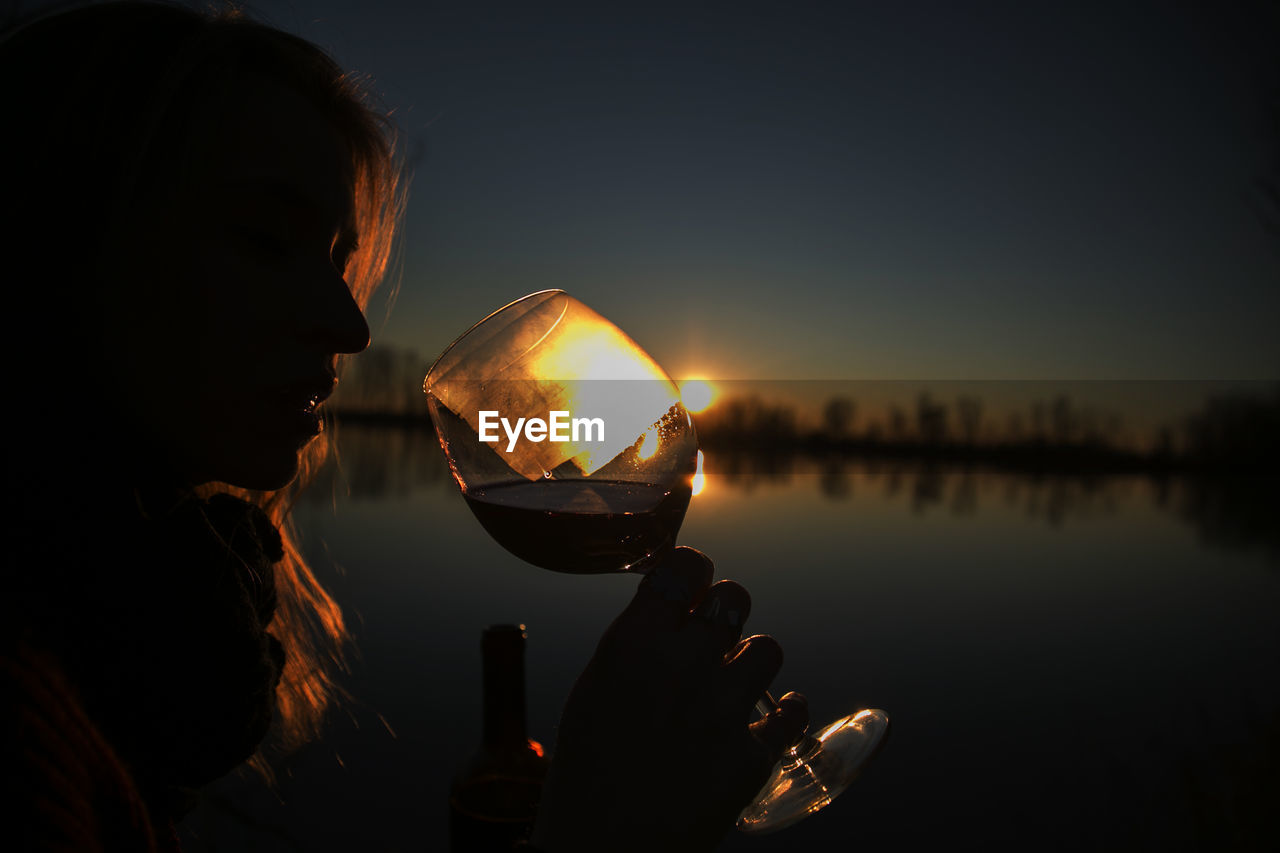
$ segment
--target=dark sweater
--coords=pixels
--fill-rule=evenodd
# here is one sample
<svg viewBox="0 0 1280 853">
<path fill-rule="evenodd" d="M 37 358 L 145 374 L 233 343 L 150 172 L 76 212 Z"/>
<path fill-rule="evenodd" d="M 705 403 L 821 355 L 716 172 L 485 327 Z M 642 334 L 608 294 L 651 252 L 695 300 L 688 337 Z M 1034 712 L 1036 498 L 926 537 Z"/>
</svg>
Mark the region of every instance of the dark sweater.
<svg viewBox="0 0 1280 853">
<path fill-rule="evenodd" d="M 17 805 L 21 820 L 12 827 L 24 850 L 177 850 L 172 824 L 192 805 L 195 791 L 251 757 L 270 725 L 283 655 L 280 643 L 266 631 L 276 605 L 273 566 L 282 556 L 279 535 L 256 507 L 223 494 L 205 502 L 186 495 L 160 502 L 160 511 L 123 507 L 79 528 L 39 575 L 18 586 L 27 606 L 7 607 L 0 661 L 5 754 L 2 771 L 6 800 Z"/>
</svg>

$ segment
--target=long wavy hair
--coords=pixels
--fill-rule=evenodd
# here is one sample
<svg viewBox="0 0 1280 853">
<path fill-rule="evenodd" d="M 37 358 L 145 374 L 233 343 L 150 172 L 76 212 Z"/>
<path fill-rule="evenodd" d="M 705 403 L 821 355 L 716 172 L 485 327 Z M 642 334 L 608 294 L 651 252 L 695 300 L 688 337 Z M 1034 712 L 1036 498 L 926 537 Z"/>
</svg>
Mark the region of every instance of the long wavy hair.
<svg viewBox="0 0 1280 853">
<path fill-rule="evenodd" d="M 270 75 L 308 98 L 329 118 L 345 141 L 353 179 L 359 245 L 347 268 L 347 281 L 362 310 L 393 263 L 393 240 L 403 207 L 406 185 L 394 126 L 368 95 L 362 80 L 346 73 L 318 47 L 231 10 L 211 15 L 160 2 L 112 2 L 62 12 L 12 28 L 0 44 L 0 76 L 7 90 L 0 101 L 6 115 L 0 158 L 6 170 L 4 241 L 9 252 L 37 260 L 36 270 L 56 262 L 64 280 L 84 289 L 83 299 L 70 298 L 57 309 L 63 340 L 100 346 L 103 332 L 94 328 L 95 301 L 111 297 L 94 291 L 94 260 L 112 237 L 112 225 L 137 195 L 180 160 L 193 143 L 186 132 L 197 112 L 218 99 L 234 99 L 236 83 L 248 75 Z M 284 489 L 254 493 L 222 484 L 205 484 L 201 492 L 228 491 L 259 504 L 282 532 L 285 556 L 276 568 L 278 604 L 271 630 L 286 648 L 286 663 L 278 690 L 278 732 L 285 749 L 315 737 L 324 711 L 341 691 L 336 680 L 348 634 L 339 606 L 318 581 L 302 555 L 289 517 L 295 498 L 331 452 L 331 429 L 309 444 L 300 455 L 300 475 Z M 44 378 L 23 371 L 12 399 L 48 400 L 47 377 L 57 370 L 84 370 L 82 349 L 55 352 L 41 331 L 20 336 L 20 351 L 43 358 Z M 30 322 L 49 294 L 25 279 L 12 314 Z M 8 475 L 17 479 L 37 465 L 10 450 Z M 102 469 L 88 451 L 80 451 L 79 463 Z M 261 750 L 253 762 L 266 773 Z"/>
</svg>

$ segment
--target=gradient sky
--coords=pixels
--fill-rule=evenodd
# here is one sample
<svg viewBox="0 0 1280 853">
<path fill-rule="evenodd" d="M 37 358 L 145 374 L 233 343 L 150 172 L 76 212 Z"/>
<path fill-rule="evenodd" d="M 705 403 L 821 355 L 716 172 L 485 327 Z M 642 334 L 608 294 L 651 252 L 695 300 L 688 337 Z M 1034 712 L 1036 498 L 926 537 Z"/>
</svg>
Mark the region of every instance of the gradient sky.
<svg viewBox="0 0 1280 853">
<path fill-rule="evenodd" d="M 250 12 L 326 47 L 344 66 L 367 74 L 406 135 L 415 170 L 406 224 L 402 289 L 389 320 L 370 312 L 376 340 L 416 348 L 428 360 L 479 317 L 528 291 L 561 286 L 620 324 L 678 376 L 694 372 L 733 378 L 1071 378 L 1280 379 L 1280 238 L 1263 227 L 1257 181 L 1278 169 L 1277 138 L 1261 97 L 1280 17 L 1262 0 L 1225 3 L 719 3 L 295 2 L 256 0 Z"/>
</svg>

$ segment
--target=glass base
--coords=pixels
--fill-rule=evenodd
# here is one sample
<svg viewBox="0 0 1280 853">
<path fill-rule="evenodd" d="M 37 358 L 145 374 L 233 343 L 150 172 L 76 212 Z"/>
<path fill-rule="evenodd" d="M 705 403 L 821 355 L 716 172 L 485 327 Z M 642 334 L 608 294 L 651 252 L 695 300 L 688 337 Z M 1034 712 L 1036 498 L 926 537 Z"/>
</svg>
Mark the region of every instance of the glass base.
<svg viewBox="0 0 1280 853">
<path fill-rule="evenodd" d="M 888 713 L 878 709 L 863 710 L 832 723 L 813 736 L 806 736 L 787 753 L 753 803 L 738 816 L 737 829 L 747 833 L 765 833 L 780 830 L 825 807 L 854 781 L 862 768 L 882 744 L 889 730 Z"/>
</svg>

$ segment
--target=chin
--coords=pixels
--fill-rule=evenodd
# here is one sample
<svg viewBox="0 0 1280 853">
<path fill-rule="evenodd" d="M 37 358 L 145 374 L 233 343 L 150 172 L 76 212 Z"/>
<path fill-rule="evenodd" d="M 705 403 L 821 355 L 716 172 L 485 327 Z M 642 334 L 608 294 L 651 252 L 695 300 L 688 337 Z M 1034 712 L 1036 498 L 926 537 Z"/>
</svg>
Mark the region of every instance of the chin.
<svg viewBox="0 0 1280 853">
<path fill-rule="evenodd" d="M 286 487 L 296 479 L 299 471 L 299 466 L 295 457 L 293 465 L 247 466 L 224 469 L 221 474 L 197 478 L 199 484 L 220 483 L 252 491 L 275 491 Z"/>
<path fill-rule="evenodd" d="M 274 491 L 286 487 L 298 477 L 301 466 L 301 457 L 310 442 L 305 442 L 302 447 L 260 447 L 242 448 L 239 453 L 229 454 L 217 468 L 217 475 L 205 479 L 245 489 L 257 491 Z"/>
</svg>

